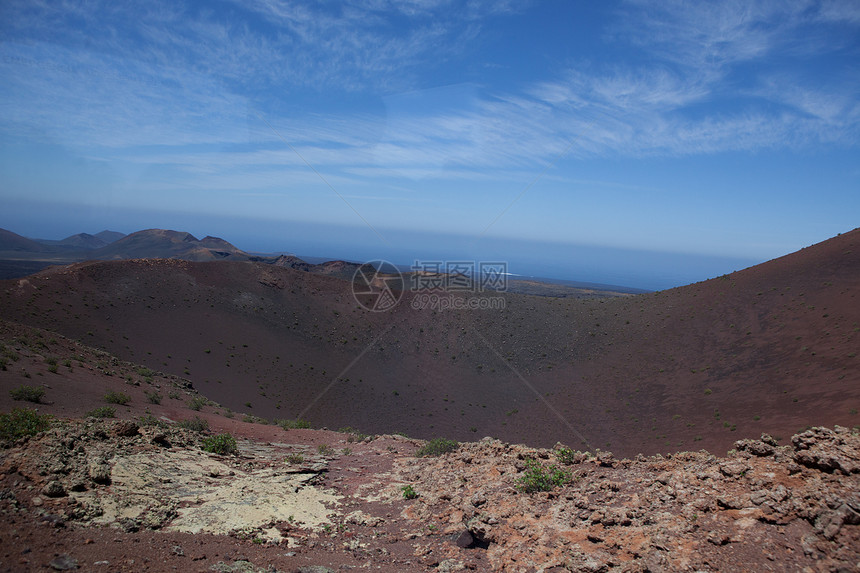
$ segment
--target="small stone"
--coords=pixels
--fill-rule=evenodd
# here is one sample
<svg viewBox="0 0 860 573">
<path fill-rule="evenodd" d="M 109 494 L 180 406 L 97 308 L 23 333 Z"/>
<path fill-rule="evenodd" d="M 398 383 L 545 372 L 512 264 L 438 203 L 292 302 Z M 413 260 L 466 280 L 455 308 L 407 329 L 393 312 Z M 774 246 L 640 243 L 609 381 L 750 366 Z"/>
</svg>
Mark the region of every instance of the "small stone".
<svg viewBox="0 0 860 573">
<path fill-rule="evenodd" d="M 66 495 L 65 488 L 57 481 L 51 481 L 43 488 L 42 493 L 49 497 L 61 497 Z"/>
<path fill-rule="evenodd" d="M 106 485 L 111 483 L 111 474 L 109 465 L 103 461 L 91 461 L 89 464 L 88 471 L 90 478 L 95 482 L 99 484 Z"/>
<path fill-rule="evenodd" d="M 471 532 L 466 529 L 458 534 L 455 534 L 452 538 L 454 542 L 458 547 L 463 548 L 468 548 L 473 545 L 475 540 Z"/>
<path fill-rule="evenodd" d="M 70 570 L 77 569 L 78 565 L 77 561 L 73 558 L 66 554 L 64 554 L 57 557 L 50 562 L 49 566 L 55 570 Z"/>
<path fill-rule="evenodd" d="M 743 475 L 749 470 L 749 466 L 744 461 L 730 461 L 719 464 L 719 470 L 725 477 L 733 477 Z"/>
<path fill-rule="evenodd" d="M 479 507 L 487 502 L 487 498 L 483 493 L 479 492 L 472 496 L 471 500 L 471 504 L 476 507 Z"/>
<path fill-rule="evenodd" d="M 707 535 L 707 541 L 715 545 L 720 546 L 727 545 L 730 541 L 730 536 L 724 533 L 712 532 Z"/>
<path fill-rule="evenodd" d="M 114 426 L 114 432 L 117 436 L 124 437 L 132 437 L 139 434 L 139 426 L 136 422 L 129 420 L 121 420 Z"/>
<path fill-rule="evenodd" d="M 49 524 L 56 528 L 65 527 L 65 520 L 61 516 L 54 514 L 48 514 L 41 517 L 39 521 Z"/>
<path fill-rule="evenodd" d="M 32 505 L 37 507 L 42 506 L 44 502 L 43 501 L 41 497 L 37 496 L 36 496 L 31 499 L 31 501 Z"/>
</svg>

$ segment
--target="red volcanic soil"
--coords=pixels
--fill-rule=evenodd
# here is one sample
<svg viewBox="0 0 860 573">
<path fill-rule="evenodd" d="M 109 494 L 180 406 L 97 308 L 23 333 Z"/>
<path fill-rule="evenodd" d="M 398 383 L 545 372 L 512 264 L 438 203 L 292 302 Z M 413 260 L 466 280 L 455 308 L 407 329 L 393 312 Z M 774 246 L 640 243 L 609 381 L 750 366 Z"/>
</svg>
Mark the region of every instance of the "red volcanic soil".
<svg viewBox="0 0 860 573">
<path fill-rule="evenodd" d="M 856 296 L 860 289 L 860 233 L 856 230 L 788 256 L 726 276 L 668 291 L 628 297 L 584 300 L 503 294 L 504 309 L 445 310 L 411 308 L 416 296 L 408 291 L 398 306 L 385 313 L 367 312 L 354 301 L 349 283 L 338 278 L 253 262 L 146 260 L 83 263 L 45 271 L 24 279 L 0 282 L 0 318 L 52 330 L 151 368 L 191 380 L 199 392 L 240 413 L 269 418 L 306 418 L 316 426 L 351 426 L 370 433 L 404 432 L 417 437 L 445 436 L 472 441 L 486 435 L 546 447 L 560 441 L 576 447 L 609 449 L 621 455 L 702 449 L 725 452 L 736 439 L 768 433 L 785 438 L 809 425 L 860 424 L 860 369 L 857 358 L 860 309 Z"/>
<path fill-rule="evenodd" d="M 685 452 L 649 458 L 618 459 L 611 454 L 539 449 L 488 439 L 450 446 L 444 454 L 417 458 L 419 442 L 399 436 L 363 436 L 353 432 L 285 429 L 248 418 L 242 421 L 211 401 L 193 411 L 189 401 L 200 396 L 181 378 L 158 374 L 46 331 L 0 322 L 0 352 L 5 360 L 0 371 L 0 410 L 24 406 L 57 416 L 45 431 L 13 441 L 0 435 L 0 571 L 77 570 L 326 573 L 363 567 L 389 573 L 443 571 L 555 572 L 570 571 L 851 571 L 860 555 L 860 433 L 841 427 L 808 430 L 779 447 L 771 436 L 735 442 L 731 455 L 721 459 L 706 452 Z M 128 394 L 128 405 L 116 405 L 118 420 L 77 419 L 94 406 L 105 406 L 108 391 Z M 225 431 L 238 438 L 236 453 L 204 452 L 206 438 Z M 9 392 L 22 384 L 46 390 L 41 403 L 13 401 Z M 173 423 L 194 416 L 209 422 L 210 431 L 191 431 Z M 537 489 L 533 473 L 539 468 L 555 476 L 551 485 Z"/>
</svg>

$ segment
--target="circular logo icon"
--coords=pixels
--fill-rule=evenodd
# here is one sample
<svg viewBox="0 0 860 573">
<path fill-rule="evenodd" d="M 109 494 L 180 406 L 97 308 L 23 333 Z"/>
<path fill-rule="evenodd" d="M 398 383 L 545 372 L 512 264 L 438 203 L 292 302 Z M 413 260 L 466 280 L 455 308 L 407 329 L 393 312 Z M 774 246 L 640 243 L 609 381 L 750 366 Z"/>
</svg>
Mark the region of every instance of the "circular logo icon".
<svg viewBox="0 0 860 573">
<path fill-rule="evenodd" d="M 372 312 L 385 312 L 395 307 L 401 299 L 403 292 L 403 277 L 398 268 L 386 260 L 375 260 L 366 262 L 357 268 L 353 276 L 352 287 L 353 296 L 359 305 Z"/>
</svg>

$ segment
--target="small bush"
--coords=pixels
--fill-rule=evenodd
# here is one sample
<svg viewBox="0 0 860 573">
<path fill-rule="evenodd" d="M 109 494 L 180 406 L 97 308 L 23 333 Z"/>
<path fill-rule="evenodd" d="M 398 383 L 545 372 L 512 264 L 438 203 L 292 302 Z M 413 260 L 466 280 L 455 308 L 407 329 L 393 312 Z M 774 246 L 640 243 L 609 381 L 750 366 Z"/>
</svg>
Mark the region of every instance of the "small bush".
<svg viewBox="0 0 860 573">
<path fill-rule="evenodd" d="M 320 444 L 317 449 L 319 454 L 325 455 L 329 455 L 333 453 L 333 451 L 334 451 L 332 447 L 326 444 Z"/>
<path fill-rule="evenodd" d="M 401 487 L 403 493 L 403 497 L 409 500 L 414 499 L 418 497 L 418 493 L 414 491 L 413 487 L 407 484 Z"/>
<path fill-rule="evenodd" d="M 139 375 L 145 378 L 150 378 L 154 376 L 155 375 L 154 371 L 148 368 L 144 367 L 139 367 L 135 370 Z"/>
<path fill-rule="evenodd" d="M 114 408 L 109 406 L 102 406 L 87 412 L 86 416 L 96 418 L 116 418 L 116 413 Z"/>
<path fill-rule="evenodd" d="M 347 438 L 347 443 L 360 443 L 370 436 L 361 432 L 354 428 L 350 427 L 344 427 L 339 430 L 340 433 L 350 434 Z"/>
<path fill-rule="evenodd" d="M 416 457 L 428 457 L 439 456 L 449 452 L 455 451 L 459 447 L 459 443 L 453 440 L 442 438 L 435 438 L 428 442 L 415 453 Z"/>
<path fill-rule="evenodd" d="M 221 455 L 234 454 L 237 450 L 237 443 L 234 437 L 228 433 L 204 438 L 202 444 L 202 449 L 205 451 Z"/>
<path fill-rule="evenodd" d="M 279 426 L 285 430 L 294 429 L 311 428 L 311 424 L 307 420 L 301 419 L 296 419 L 292 420 L 286 419 L 281 419 L 276 422 Z"/>
<path fill-rule="evenodd" d="M 168 426 L 166 422 L 157 418 L 151 414 L 147 413 L 147 414 L 140 416 L 138 420 L 141 426 L 150 427 L 166 428 Z"/>
<path fill-rule="evenodd" d="M 209 427 L 208 421 L 199 417 L 200 416 L 196 416 L 191 419 L 182 420 L 178 421 L 176 425 L 181 428 L 193 431 L 200 432 L 207 431 Z"/>
<path fill-rule="evenodd" d="M 125 393 L 119 392 L 110 391 L 105 394 L 104 399 L 106 402 L 111 404 L 126 405 L 131 401 L 131 397 Z"/>
<path fill-rule="evenodd" d="M 555 450 L 556 457 L 560 463 L 567 465 L 571 465 L 579 463 L 595 456 L 590 451 L 582 452 L 577 450 L 573 450 L 564 446 Z"/>
<path fill-rule="evenodd" d="M 34 403 L 40 403 L 42 397 L 44 396 L 45 392 L 44 388 L 26 385 L 23 385 L 18 388 L 10 391 L 11 398 L 16 401 L 26 401 Z"/>
<path fill-rule="evenodd" d="M 204 397 L 197 396 L 190 399 L 187 403 L 188 408 L 195 411 L 200 411 L 207 403 L 207 401 Z"/>
<path fill-rule="evenodd" d="M 154 390 L 149 391 L 145 391 L 145 394 L 148 401 L 153 404 L 160 404 L 162 399 L 162 395 L 158 392 Z"/>
<path fill-rule="evenodd" d="M 285 462 L 289 464 L 294 465 L 300 464 L 304 462 L 304 456 L 300 453 L 291 453 L 286 456 Z"/>
<path fill-rule="evenodd" d="M 182 399 L 182 394 L 177 390 L 171 390 L 168 394 L 169 399 L 180 400 Z"/>
<path fill-rule="evenodd" d="M 30 409 L 21 409 L 15 408 L 10 413 L 0 414 L 0 440 L 15 440 L 26 436 L 30 436 L 49 429 L 52 417 L 49 415 L 40 415 L 36 410 Z"/>
<path fill-rule="evenodd" d="M 527 468 L 523 475 L 518 480 L 517 488 L 524 493 L 530 493 L 544 491 L 550 491 L 556 487 L 565 485 L 571 481 L 572 477 L 570 473 L 553 464 L 544 466 L 534 460 L 527 460 Z"/>
</svg>

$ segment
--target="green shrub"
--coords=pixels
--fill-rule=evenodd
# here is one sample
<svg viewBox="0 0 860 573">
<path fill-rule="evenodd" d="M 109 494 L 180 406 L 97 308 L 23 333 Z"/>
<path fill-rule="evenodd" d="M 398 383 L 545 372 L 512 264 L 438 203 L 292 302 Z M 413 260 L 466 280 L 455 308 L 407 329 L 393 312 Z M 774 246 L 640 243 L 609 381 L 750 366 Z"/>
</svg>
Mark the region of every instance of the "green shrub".
<svg viewBox="0 0 860 573">
<path fill-rule="evenodd" d="M 0 414 L 0 440 L 15 440 L 22 437 L 34 435 L 50 428 L 51 415 L 40 415 L 35 409 L 21 409 L 15 408 L 10 413 Z"/>
<path fill-rule="evenodd" d="M 580 462 L 583 458 L 590 458 L 594 455 L 590 452 L 581 452 L 577 450 L 573 450 L 567 447 L 561 447 L 555 450 L 555 455 L 559 462 L 566 465 L 571 465 Z"/>
<path fill-rule="evenodd" d="M 11 398 L 16 401 L 27 401 L 35 403 L 40 403 L 42 397 L 44 396 L 45 392 L 44 388 L 26 385 L 22 385 L 18 388 L 10 391 Z"/>
<path fill-rule="evenodd" d="M 235 453 L 237 450 L 237 443 L 234 437 L 228 433 L 204 438 L 202 444 L 202 449 L 209 452 L 221 455 L 225 455 Z"/>
<path fill-rule="evenodd" d="M 149 391 L 144 391 L 148 401 L 153 404 L 160 404 L 162 399 L 162 395 L 158 392 L 154 390 Z"/>
<path fill-rule="evenodd" d="M 102 406 L 87 412 L 86 416 L 96 418 L 116 418 L 116 413 L 114 408 L 109 406 Z"/>
<path fill-rule="evenodd" d="M 198 432 L 202 432 L 209 429 L 209 425 L 207 420 L 203 419 L 198 416 L 193 417 L 195 418 L 183 420 L 178 421 L 176 425 L 181 428 Z"/>
<path fill-rule="evenodd" d="M 188 408 L 195 411 L 200 411 L 207 403 L 207 401 L 204 397 L 197 396 L 190 399 L 187 403 Z"/>
<path fill-rule="evenodd" d="M 304 462 L 304 456 L 300 453 L 290 453 L 285 457 L 285 462 L 289 464 L 294 465 L 300 464 Z"/>
<path fill-rule="evenodd" d="M 131 400 L 130 396 L 124 393 L 120 392 L 109 391 L 105 394 L 104 399 L 107 403 L 113 404 L 124 405 L 128 404 Z"/>
<path fill-rule="evenodd" d="M 294 429 L 311 428 L 311 424 L 307 420 L 301 419 L 281 419 L 276 422 L 279 426 L 285 430 Z"/>
<path fill-rule="evenodd" d="M 570 473 L 553 464 L 544 466 L 534 460 L 526 460 L 527 468 L 523 475 L 517 481 L 517 488 L 524 493 L 530 493 L 544 491 L 550 491 L 556 487 L 565 485 L 571 481 L 572 477 Z"/>
<path fill-rule="evenodd" d="M 333 449 L 332 447 L 326 444 L 320 444 L 317 449 L 319 454 L 324 455 L 328 455 L 332 454 L 334 450 Z"/>
<path fill-rule="evenodd" d="M 354 428 L 350 427 L 345 427 L 338 430 L 341 433 L 350 434 L 347 438 L 347 442 L 351 443 L 355 442 L 358 443 L 363 441 L 370 436 L 361 432 Z"/>
<path fill-rule="evenodd" d="M 415 453 L 416 457 L 424 457 L 439 456 L 449 452 L 455 451 L 459 447 L 459 443 L 453 440 L 442 438 L 435 438 L 428 442 Z"/>
<path fill-rule="evenodd" d="M 166 422 L 157 418 L 151 414 L 147 413 L 139 417 L 138 420 L 141 426 L 164 428 L 168 426 Z"/>
<path fill-rule="evenodd" d="M 414 491 L 413 487 L 407 484 L 401 487 L 403 493 L 403 497 L 409 500 L 414 499 L 418 497 L 418 493 Z"/>
</svg>

